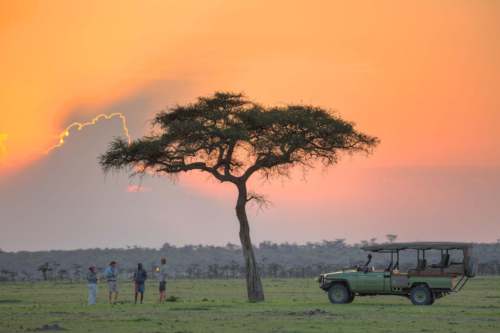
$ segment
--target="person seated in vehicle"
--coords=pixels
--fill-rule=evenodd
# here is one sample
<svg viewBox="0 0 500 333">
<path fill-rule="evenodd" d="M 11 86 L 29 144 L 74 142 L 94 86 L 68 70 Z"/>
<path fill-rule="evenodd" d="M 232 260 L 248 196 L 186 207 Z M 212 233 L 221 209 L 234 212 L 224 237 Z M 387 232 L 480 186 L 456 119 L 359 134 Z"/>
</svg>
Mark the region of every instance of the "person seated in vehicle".
<svg viewBox="0 0 500 333">
<path fill-rule="evenodd" d="M 372 255 L 370 254 L 368 254 L 367 258 L 367 262 L 362 266 L 358 266 L 357 269 L 357 271 L 361 271 L 367 273 L 365 272 L 373 271 L 373 269 L 370 269 L 369 264 L 370 264 L 372 259 Z"/>
<path fill-rule="evenodd" d="M 400 274 L 399 265 L 399 261 L 395 261 L 397 262 L 389 269 L 391 269 L 393 274 Z"/>
<path fill-rule="evenodd" d="M 399 257 L 396 262 L 393 262 L 392 259 L 388 266 L 385 268 L 385 272 L 390 272 L 394 273 L 399 274 Z"/>
<path fill-rule="evenodd" d="M 393 262 L 391 261 L 387 267 L 386 266 L 385 272 L 391 272 L 391 271 L 393 267 Z"/>
</svg>

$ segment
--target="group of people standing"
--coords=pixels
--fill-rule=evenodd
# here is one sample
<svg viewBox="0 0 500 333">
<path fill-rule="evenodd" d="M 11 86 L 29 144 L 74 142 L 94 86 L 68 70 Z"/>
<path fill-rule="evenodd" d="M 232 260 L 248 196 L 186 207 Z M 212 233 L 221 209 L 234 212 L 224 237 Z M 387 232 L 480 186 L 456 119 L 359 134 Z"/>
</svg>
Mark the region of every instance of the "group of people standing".
<svg viewBox="0 0 500 333">
<path fill-rule="evenodd" d="M 116 303 L 118 296 L 118 276 L 117 261 L 111 261 L 108 267 L 104 270 L 103 277 L 107 282 L 109 294 L 108 295 L 108 300 L 110 304 Z M 140 303 L 143 304 L 145 289 L 145 283 L 148 278 L 148 274 L 141 263 L 139 263 L 133 275 L 133 279 L 135 291 L 134 301 L 136 305 L 140 294 Z M 88 290 L 88 304 L 91 305 L 96 304 L 98 276 L 97 269 L 95 265 L 90 266 L 87 274 Z M 166 258 L 161 258 L 161 264 L 157 269 L 159 284 L 159 302 L 164 303 L 166 296 L 166 281 L 167 277 L 166 262 Z"/>
</svg>

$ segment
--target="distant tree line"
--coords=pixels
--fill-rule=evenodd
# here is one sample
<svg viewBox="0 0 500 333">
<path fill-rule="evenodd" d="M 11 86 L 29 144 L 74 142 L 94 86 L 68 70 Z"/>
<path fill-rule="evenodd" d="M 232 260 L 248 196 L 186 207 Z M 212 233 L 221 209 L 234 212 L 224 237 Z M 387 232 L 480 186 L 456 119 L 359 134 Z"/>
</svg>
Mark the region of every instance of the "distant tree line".
<svg viewBox="0 0 500 333">
<path fill-rule="evenodd" d="M 13 252 L 0 251 L 0 281 L 38 281 L 42 280 L 79 282 L 84 279 L 89 266 L 95 263 L 101 273 L 111 260 L 118 261 L 121 279 L 130 279 L 137 263 L 141 262 L 153 277 L 161 257 L 167 257 L 168 272 L 171 278 L 190 278 L 229 279 L 245 277 L 245 267 L 242 259 L 240 246 L 229 243 L 225 246 L 195 245 L 175 246 L 165 243 L 160 249 L 140 247 L 139 246 L 115 249 L 90 249 L 42 251 L 32 252 L 25 251 Z M 293 278 L 314 277 L 322 273 L 355 266 L 366 262 L 366 253 L 360 248 L 364 245 L 376 243 L 376 238 L 369 241 L 364 241 L 358 244 L 347 244 L 344 239 L 301 244 L 262 242 L 254 249 L 261 276 L 268 278 Z M 479 243 L 474 245 L 473 254 L 478 262 L 478 273 L 485 275 L 500 275 L 500 242 L 494 243 Z M 401 256 L 400 263 L 402 269 L 413 267 L 416 261 L 416 254 L 406 250 Z M 374 254 L 373 265 L 378 268 L 386 267 L 390 259 L 390 255 Z M 429 253 L 428 257 L 431 262 L 439 260 L 439 252 Z M 393 242 L 396 239 L 390 235 Z"/>
</svg>

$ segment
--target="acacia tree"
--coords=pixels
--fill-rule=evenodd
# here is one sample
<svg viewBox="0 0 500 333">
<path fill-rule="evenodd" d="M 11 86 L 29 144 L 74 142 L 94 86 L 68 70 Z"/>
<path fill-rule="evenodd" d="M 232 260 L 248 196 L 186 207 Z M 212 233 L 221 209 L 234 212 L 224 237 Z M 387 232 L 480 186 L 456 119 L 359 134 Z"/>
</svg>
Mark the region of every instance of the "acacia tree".
<svg viewBox="0 0 500 333">
<path fill-rule="evenodd" d="M 398 235 L 394 234 L 386 234 L 386 237 L 390 244 L 391 243 L 392 243 L 397 239 Z"/>
<path fill-rule="evenodd" d="M 46 281 L 48 280 L 48 272 L 52 270 L 49 263 L 47 262 L 39 266 L 37 270 L 41 272 L 42 272 L 43 280 Z"/>
<path fill-rule="evenodd" d="M 125 169 L 132 173 L 148 173 L 173 175 L 197 170 L 211 175 L 221 182 L 228 182 L 234 184 L 237 190 L 236 213 L 240 228 L 239 233 L 245 263 L 248 298 L 251 301 L 264 301 L 264 294 L 255 258 L 250 236 L 250 230 L 246 210 L 247 203 L 252 200 L 260 201 L 262 197 L 249 191 L 247 187 L 248 180 L 256 173 L 266 178 L 287 175 L 292 167 L 299 166 L 306 168 L 313 168 L 315 160 L 321 162 L 326 166 L 330 166 L 338 162 L 340 152 L 371 152 L 378 142 L 377 138 L 358 132 L 351 123 L 321 108 L 307 105 L 295 105 L 266 107 L 251 101 L 241 94 L 228 92 L 216 92 L 213 96 L 201 97 L 194 103 L 182 106 L 177 106 L 158 113 L 153 120 L 153 130 L 151 134 L 130 143 L 122 138 L 116 138 L 110 144 L 107 151 L 98 159 L 104 171 Z"/>
</svg>

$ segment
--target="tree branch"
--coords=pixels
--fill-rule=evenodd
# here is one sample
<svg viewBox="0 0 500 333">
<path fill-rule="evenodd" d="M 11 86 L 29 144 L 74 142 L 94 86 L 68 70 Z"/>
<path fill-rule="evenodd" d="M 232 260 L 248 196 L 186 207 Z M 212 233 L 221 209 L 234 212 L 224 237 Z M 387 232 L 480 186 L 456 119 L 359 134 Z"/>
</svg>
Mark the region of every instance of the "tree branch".
<svg viewBox="0 0 500 333">
<path fill-rule="evenodd" d="M 175 165 L 164 163 L 166 162 L 158 163 L 165 167 L 158 169 L 158 171 L 167 173 L 167 174 L 183 172 L 186 172 L 194 170 L 198 170 L 210 173 L 217 179 L 221 182 L 234 182 L 234 177 L 230 175 L 228 176 L 219 173 L 216 169 L 212 167 L 208 167 L 205 163 L 201 162 L 195 162 L 187 164 L 179 164 Z"/>
<path fill-rule="evenodd" d="M 251 201 L 255 202 L 259 209 L 261 210 L 265 208 L 269 208 L 272 204 L 265 196 L 254 192 L 249 192 L 247 197 L 246 202 L 251 202 Z"/>
</svg>

